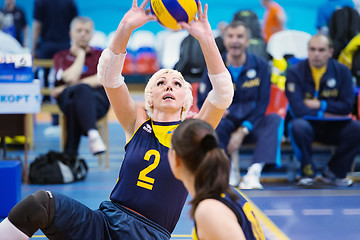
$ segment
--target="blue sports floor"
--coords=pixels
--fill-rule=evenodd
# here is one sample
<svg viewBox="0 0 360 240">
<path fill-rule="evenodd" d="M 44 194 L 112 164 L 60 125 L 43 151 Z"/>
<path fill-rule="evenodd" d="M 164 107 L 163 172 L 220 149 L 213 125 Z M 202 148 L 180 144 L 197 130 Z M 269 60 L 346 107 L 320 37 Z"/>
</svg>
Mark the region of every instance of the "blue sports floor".
<svg viewBox="0 0 360 240">
<path fill-rule="evenodd" d="M 295 183 L 277 182 L 266 181 L 266 174 L 264 174 L 264 190 L 247 190 L 243 191 L 256 207 L 267 239 L 317 240 L 322 239 L 333 240 L 337 239 L 348 240 L 360 240 L 360 183 L 358 182 L 351 188 L 340 188 L 325 186 L 320 184 L 314 189 L 302 189 L 297 187 Z M 87 178 L 83 181 L 70 184 L 58 185 L 22 185 L 22 198 L 40 189 L 61 192 L 95 209 L 102 201 L 107 200 L 116 180 L 124 151 L 125 138 L 121 126 L 116 122 L 109 122 L 110 166 L 108 171 L 102 166 L 98 166 L 98 159 L 90 154 L 87 138 L 83 138 L 80 147 L 80 155 L 88 162 L 89 170 Z M 35 130 L 35 149 L 29 151 L 28 158 L 30 162 L 34 160 L 36 156 L 49 150 L 59 150 L 59 135 L 57 131 L 51 131 L 51 123 L 36 123 Z M 172 234 L 172 239 L 191 239 L 191 232 L 193 223 L 189 216 L 189 206 L 186 205 L 176 229 Z M 17 157 L 24 158 L 22 150 L 12 150 L 8 149 L 7 157 Z M 46 239 L 39 230 L 32 239 Z"/>
</svg>

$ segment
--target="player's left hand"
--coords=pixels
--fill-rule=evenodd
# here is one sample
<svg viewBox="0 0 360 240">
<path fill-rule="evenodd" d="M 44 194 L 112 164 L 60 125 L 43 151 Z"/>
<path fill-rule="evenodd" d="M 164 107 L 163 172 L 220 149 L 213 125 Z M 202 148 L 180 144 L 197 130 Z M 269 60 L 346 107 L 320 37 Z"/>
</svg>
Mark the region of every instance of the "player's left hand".
<svg viewBox="0 0 360 240">
<path fill-rule="evenodd" d="M 210 37 L 209 36 L 213 38 L 212 33 L 211 27 L 209 23 L 207 14 L 208 8 L 208 4 L 205 4 L 204 10 L 203 11 L 201 3 L 202 2 L 198 1 L 198 17 L 193 21 L 189 23 L 184 22 L 180 22 L 179 25 L 183 28 L 181 29 L 186 29 L 189 33 L 199 41 L 202 41 L 206 39 L 206 37 Z"/>
<path fill-rule="evenodd" d="M 142 26 L 146 23 L 150 21 L 154 21 L 158 19 L 155 15 L 149 14 L 149 11 L 144 9 L 150 0 L 144 0 L 139 7 L 138 5 L 137 7 L 137 0 L 133 0 L 132 7 L 124 16 L 121 22 L 125 24 L 132 31 Z"/>
</svg>

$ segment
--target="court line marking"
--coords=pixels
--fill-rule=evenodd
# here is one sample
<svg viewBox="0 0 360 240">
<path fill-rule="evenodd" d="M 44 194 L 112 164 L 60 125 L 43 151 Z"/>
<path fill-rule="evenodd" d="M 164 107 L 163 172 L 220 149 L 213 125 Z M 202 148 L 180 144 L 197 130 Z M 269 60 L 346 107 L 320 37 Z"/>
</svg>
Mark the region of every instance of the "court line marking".
<svg viewBox="0 0 360 240">
<path fill-rule="evenodd" d="M 262 211 L 268 216 L 292 216 L 294 215 L 294 211 L 291 209 L 269 209 Z"/>
<path fill-rule="evenodd" d="M 260 191 L 254 191 L 248 190 L 242 191 L 249 197 L 266 198 L 289 197 L 303 197 L 301 198 L 308 197 L 359 197 L 360 195 L 360 190 L 358 189 L 350 189 L 346 188 L 348 189 L 304 189 L 282 190 L 268 190 L 264 189 Z"/>
<path fill-rule="evenodd" d="M 295 215 L 294 211 L 291 209 L 267 209 L 262 211 L 268 216 L 291 216 Z M 302 212 L 303 215 L 335 215 L 334 213 L 334 209 L 303 209 Z M 356 208 L 352 209 L 343 209 L 341 210 L 343 215 L 360 215 L 360 208 Z"/>
<path fill-rule="evenodd" d="M 360 215 L 360 209 L 343 209 L 342 211 L 343 215 Z"/>
<path fill-rule="evenodd" d="M 333 209 L 303 209 L 302 211 L 303 215 L 308 216 L 325 215 L 333 215 Z"/>
<path fill-rule="evenodd" d="M 263 229 L 264 234 L 266 238 L 266 239 L 270 240 L 274 239 L 281 240 L 290 240 L 290 238 L 275 225 L 266 215 L 246 196 L 243 192 L 236 188 L 237 192 L 238 191 L 244 196 L 251 206 L 259 220 Z"/>
<path fill-rule="evenodd" d="M 183 237 L 188 238 L 192 238 L 192 235 L 185 234 L 187 235 L 181 234 L 175 234 L 171 235 L 172 238 L 176 237 L 174 238 Z M 179 240 L 181 240 L 180 238 Z"/>
</svg>

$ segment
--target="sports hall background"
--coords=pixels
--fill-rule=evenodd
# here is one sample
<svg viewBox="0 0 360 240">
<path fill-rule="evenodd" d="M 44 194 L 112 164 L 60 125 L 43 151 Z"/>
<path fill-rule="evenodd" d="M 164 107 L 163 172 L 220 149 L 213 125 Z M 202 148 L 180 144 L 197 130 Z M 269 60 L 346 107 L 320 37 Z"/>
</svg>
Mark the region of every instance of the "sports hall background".
<svg viewBox="0 0 360 240">
<path fill-rule="evenodd" d="M 360 186 L 358 182 L 354 187 L 347 189 L 336 187 L 330 187 L 319 189 L 298 189 L 295 183 L 285 183 L 279 184 L 265 183 L 265 190 L 245 190 L 244 192 L 259 209 L 262 223 L 268 239 L 300 240 L 307 239 L 326 239 L 330 240 L 341 239 L 360 240 Z M 110 169 L 105 169 L 103 164 L 99 166 L 97 157 L 92 156 L 88 149 L 88 139 L 83 137 L 79 150 L 81 157 L 85 158 L 89 167 L 89 173 L 86 180 L 69 184 L 49 185 L 23 184 L 20 189 L 22 198 L 40 189 L 44 189 L 63 193 L 85 204 L 94 210 L 102 201 L 107 200 L 116 180 L 124 151 L 125 138 L 121 126 L 115 121 L 110 121 L 109 128 Z M 96 30 L 103 32 L 107 35 L 115 29 L 123 15 L 131 6 L 132 0 L 75 0 L 79 10 L 79 14 L 91 17 L 95 23 Z M 286 28 L 303 31 L 313 34 L 316 32 L 315 26 L 317 7 L 328 0 L 275 0 L 285 9 L 288 19 Z M 243 9 L 250 9 L 256 12 L 261 20 L 264 12 L 259 0 L 202 0 L 202 3 L 210 4 L 209 19 L 214 30 L 218 22 L 223 21 L 230 22 L 234 13 Z M 28 158 L 31 163 L 39 154 L 44 154 L 50 149 L 59 149 L 59 134 L 50 134 L 46 131 L 51 124 L 49 120 L 37 122 L 35 128 L 35 149 L 29 151 Z M 193 223 L 189 216 L 189 205 L 186 205 L 175 230 L 172 235 L 172 240 L 190 240 Z M 16 4 L 24 9 L 31 31 L 34 0 L 16 0 Z M 140 30 L 150 30 L 155 34 L 164 29 L 157 23 L 149 23 Z M 23 151 L 21 150 L 8 152 L 9 157 L 23 157 Z M 39 230 L 32 239 L 41 240 L 46 238 Z M 142 98 L 141 93 L 133 96 L 135 100 Z M 4 0 L 0 0 L 0 7 L 4 6 Z"/>
<path fill-rule="evenodd" d="M 122 16 L 131 6 L 132 0 L 75 0 L 79 10 L 79 14 L 82 15 L 91 17 L 95 23 L 96 30 L 102 31 L 107 34 L 116 29 L 119 22 Z M 285 9 L 288 19 L 286 28 L 304 31 L 313 34 L 316 32 L 315 25 L 317 7 L 328 0 L 276 0 Z M 212 28 L 215 29 L 218 22 L 223 21 L 230 22 L 234 13 L 239 10 L 246 9 L 250 9 L 256 12 L 261 20 L 262 18 L 264 10 L 261 5 L 259 0 L 228 0 L 224 1 L 220 0 L 203 0 L 202 3 L 208 3 L 210 8 L 209 13 L 209 18 Z M 24 9 L 30 27 L 32 24 L 32 20 L 34 0 L 16 0 L 16 4 Z M 149 30 L 155 33 L 163 29 L 160 25 L 154 22 L 147 25 L 142 28 L 144 30 Z M 4 6 L 4 0 L 0 0 L 0 7 Z"/>
</svg>

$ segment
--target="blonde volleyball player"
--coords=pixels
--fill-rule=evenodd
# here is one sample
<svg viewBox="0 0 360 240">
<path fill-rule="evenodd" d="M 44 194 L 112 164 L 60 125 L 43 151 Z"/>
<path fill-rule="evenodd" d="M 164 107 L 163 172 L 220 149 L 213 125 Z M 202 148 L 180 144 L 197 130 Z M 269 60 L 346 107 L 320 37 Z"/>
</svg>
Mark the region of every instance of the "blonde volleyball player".
<svg viewBox="0 0 360 240">
<path fill-rule="evenodd" d="M 175 70 L 163 69 L 154 74 L 150 79 L 145 90 L 145 103 L 146 111 L 135 103 L 132 98 L 121 74 L 124 62 L 127 44 L 133 31 L 148 22 L 157 19 L 145 10 L 148 0 L 137 6 L 137 1 L 133 0 L 132 8 L 126 13 L 119 24 L 113 40 L 109 47 L 104 50 L 98 64 L 98 78 L 103 85 L 117 117 L 125 132 L 127 143 L 125 147 L 125 155 L 120 171 L 118 180 L 110 196 L 110 201 L 101 202 L 99 209 L 93 210 L 74 200 L 61 194 L 53 192 L 39 191 L 27 197 L 13 208 L 6 219 L 0 225 L 0 235 L 3 239 L 28 239 L 40 228 L 49 239 L 92 239 L 96 240 L 109 239 L 170 239 L 170 235 L 178 221 L 179 217 L 187 196 L 187 191 L 181 182 L 174 177 L 169 166 L 167 155 L 170 144 L 170 137 L 180 122 L 185 119 L 192 102 L 190 84 L 184 80 L 181 74 Z M 233 95 L 231 77 L 224 64 L 215 43 L 207 16 L 208 5 L 203 8 L 198 1 L 198 18 L 190 23 L 180 23 L 181 27 L 186 30 L 199 41 L 207 64 L 210 78 L 213 84 L 213 89 L 196 117 L 205 120 L 215 128 L 219 122 L 225 109 L 230 105 Z"/>
</svg>

